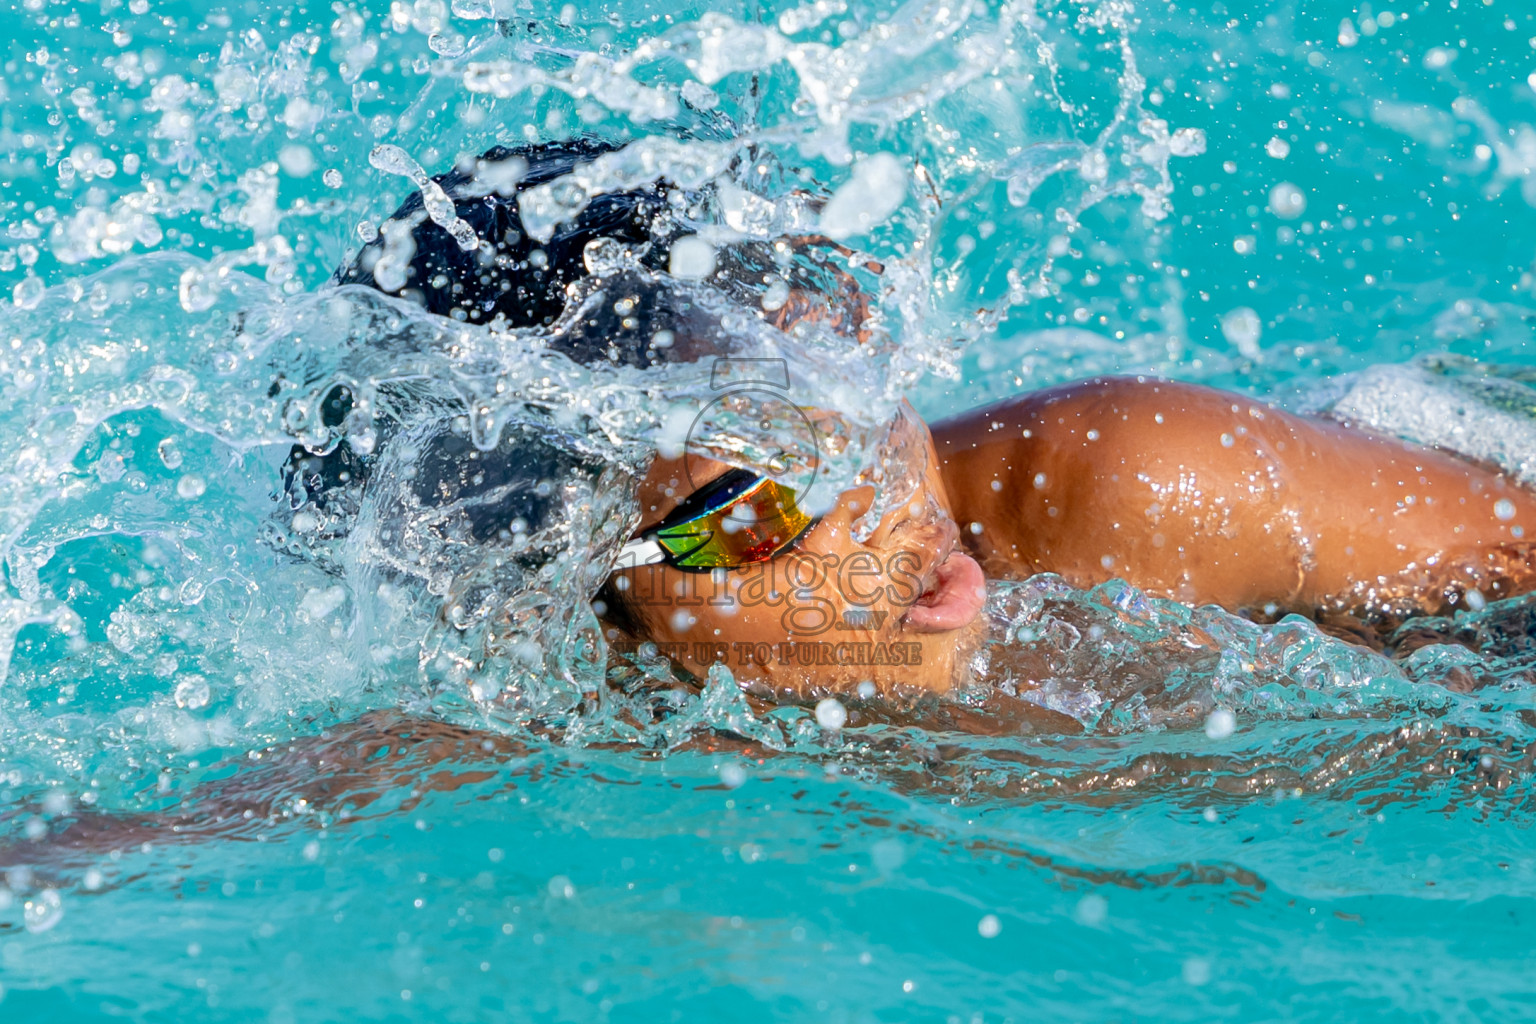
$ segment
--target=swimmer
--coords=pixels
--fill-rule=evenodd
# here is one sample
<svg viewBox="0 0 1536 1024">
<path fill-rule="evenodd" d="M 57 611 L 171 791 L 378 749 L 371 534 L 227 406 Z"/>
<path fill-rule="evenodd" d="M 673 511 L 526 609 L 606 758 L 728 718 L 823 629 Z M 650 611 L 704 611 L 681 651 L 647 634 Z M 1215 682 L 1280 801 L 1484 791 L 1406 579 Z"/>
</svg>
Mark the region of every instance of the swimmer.
<svg viewBox="0 0 1536 1024">
<path fill-rule="evenodd" d="M 725 643 L 735 679 L 763 697 L 802 702 L 820 695 L 941 695 L 971 682 L 972 652 L 982 644 L 985 583 L 1054 571 L 1079 588 L 1119 577 L 1151 594 L 1270 619 L 1292 611 L 1326 620 L 1386 623 L 1529 591 L 1536 499 L 1501 474 L 1458 458 L 1199 386 L 1136 378 L 1104 378 L 1038 391 L 926 425 L 908 408 L 892 422 L 887 447 L 923 464 L 920 487 L 861 541 L 851 527 L 874 499 L 871 486 L 858 486 L 809 516 L 784 486 L 718 460 L 653 458 L 638 486 L 639 514 L 617 566 L 593 594 L 615 662 L 647 643 L 674 659 L 679 676 L 701 678 L 711 666 L 694 645 Z M 713 323 L 664 289 L 653 289 L 633 317 L 568 316 L 568 295 L 587 286 L 586 245 L 604 237 L 634 245 L 657 278 L 668 263 L 667 238 L 652 235 L 672 199 L 661 187 L 605 194 L 541 246 L 523 237 L 516 212 L 518 191 L 561 176 L 603 149 L 580 142 L 518 151 L 498 150 L 440 180 L 463 220 L 493 244 L 467 253 L 411 199 L 395 215 L 414 245 L 399 293 L 443 317 L 550 329 L 550 347 L 579 362 L 647 365 L 712 358 Z M 390 709 L 261 752 L 240 754 L 168 806 L 120 815 L 77 806 L 39 842 L 30 836 L 0 846 L 0 870 L 44 864 L 47 875 L 87 865 L 107 851 L 235 838 L 261 839 L 288 820 L 336 821 L 377 812 L 389 794 L 453 789 L 536 750 L 522 741 Z M 601 464 L 514 429 L 487 453 L 452 432 L 433 437 L 413 465 L 414 498 L 463 515 L 434 525 L 480 544 L 502 544 L 509 522 L 543 523 L 558 507 L 537 482 L 569 474 L 601 480 Z M 362 492 L 391 481 L 382 462 L 396 437 L 374 447 L 293 448 L 286 465 L 285 499 L 294 510 L 355 515 Z M 1316 752 L 1263 751 L 1192 762 L 1181 753 L 1143 757 L 1087 780 L 1097 800 L 1146 782 L 1149 773 L 1180 779 L 1197 770 L 1264 781 L 1280 763 L 1302 780 Z M 1078 733 L 1082 723 L 1027 701 L 983 708 L 942 700 L 880 714 L 933 728 L 999 735 Z M 836 323 L 857 345 L 862 301 L 832 275 L 806 272 L 778 309 L 742 305 L 787 331 L 802 317 Z M 1450 725 L 1414 734 L 1395 727 L 1363 748 L 1433 761 L 1456 756 L 1474 727 Z M 773 753 L 752 739 L 716 729 L 687 742 L 749 760 Z M 337 273 L 339 283 L 371 286 L 383 246 L 370 246 Z M 915 745 L 896 760 L 924 765 L 924 779 L 972 775 Z M 320 405 L 325 425 L 343 425 L 354 405 L 347 387 L 335 387 Z M 15 822 L 43 814 L 34 804 L 5 812 Z M 672 345 L 655 347 L 657 331 L 673 331 Z M 900 730 L 881 741 L 905 744 Z"/>
<path fill-rule="evenodd" d="M 824 694 L 941 694 L 969 682 L 970 657 L 982 641 L 987 580 L 1055 573 L 1083 589 L 1119 577 L 1149 594 L 1194 605 L 1213 604 L 1267 622 L 1295 612 L 1355 633 L 1531 590 L 1536 498 L 1499 472 L 1461 458 L 1201 386 L 1138 377 L 1094 379 L 1023 395 L 927 424 L 906 406 L 890 426 L 885 449 L 925 460 L 916 492 L 860 540 L 853 525 L 876 497 L 872 485 L 857 486 L 811 514 L 789 485 L 697 454 L 654 458 L 639 485 L 640 519 L 594 602 L 615 659 L 650 643 L 693 679 L 721 660 L 751 693 L 793 701 Z M 715 356 L 708 316 L 664 285 L 679 204 L 698 206 L 701 196 L 658 185 L 598 195 L 546 243 L 530 240 L 518 215 L 519 194 L 589 163 L 609 147 L 578 141 L 516 150 L 498 148 L 435 179 L 483 244 L 466 251 L 413 194 L 374 241 L 337 273 L 338 283 L 374 286 L 457 320 L 549 329 L 550 347 L 579 362 L 647 367 Z M 456 460 L 468 443 L 445 438 L 418 488 L 424 500 L 496 485 L 512 496 L 475 505 L 469 532 L 486 541 L 517 516 L 533 522 L 545 511 L 517 482 L 549 477 L 555 456 L 519 436 L 480 459 L 474 485 Z M 711 283 L 781 331 L 806 318 L 834 325 L 859 345 L 866 299 L 833 272 L 787 271 L 790 295 L 770 310 L 749 291 L 766 264 L 760 242 L 724 247 Z M 287 468 L 294 508 L 337 501 L 340 488 L 366 486 L 371 460 L 343 444 L 321 457 L 296 446 Z M 607 238 L 639 254 L 625 286 L 640 302 L 622 318 L 602 302 L 573 317 L 578 299 L 594 294 L 589 249 Z M 382 271 L 388 244 L 408 238 L 409 263 Z M 331 394 L 328 422 L 341 423 L 351 399 L 343 388 Z M 837 248 L 825 238 L 788 238 L 797 251 Z"/>
</svg>

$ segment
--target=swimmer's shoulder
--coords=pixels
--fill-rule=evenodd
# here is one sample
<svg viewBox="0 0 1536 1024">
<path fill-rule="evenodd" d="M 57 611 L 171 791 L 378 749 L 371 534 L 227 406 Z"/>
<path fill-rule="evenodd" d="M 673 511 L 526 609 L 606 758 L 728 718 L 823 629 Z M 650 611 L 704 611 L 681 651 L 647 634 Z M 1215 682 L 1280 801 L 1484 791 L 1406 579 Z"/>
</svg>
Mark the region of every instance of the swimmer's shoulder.
<svg viewBox="0 0 1536 1024">
<path fill-rule="evenodd" d="M 1139 449 L 1153 444 L 1165 450 L 1218 445 L 1222 431 L 1211 429 L 1238 419 L 1267 418 L 1276 411 L 1259 401 L 1207 387 L 1146 376 L 1101 376 L 1024 393 L 933 422 L 931 427 L 941 460 L 966 462 L 969 454 L 1003 447 L 1013 450 L 1016 462 L 1021 458 L 1035 460 L 1069 452 L 1090 459 L 1126 448 Z"/>
</svg>

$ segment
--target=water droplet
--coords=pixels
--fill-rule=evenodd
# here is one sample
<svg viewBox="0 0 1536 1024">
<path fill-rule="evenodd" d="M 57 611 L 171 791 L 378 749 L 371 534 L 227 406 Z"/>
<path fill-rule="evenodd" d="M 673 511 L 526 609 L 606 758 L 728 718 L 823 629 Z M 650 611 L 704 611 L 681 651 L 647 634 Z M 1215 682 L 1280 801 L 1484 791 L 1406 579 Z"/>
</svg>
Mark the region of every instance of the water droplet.
<svg viewBox="0 0 1536 1024">
<path fill-rule="evenodd" d="M 634 266 L 636 262 L 635 254 L 628 245 L 612 237 L 601 237 L 587 242 L 583 249 L 583 262 L 589 274 L 600 276 L 610 275 Z M 619 303 L 627 303 L 627 308 L 621 308 L 617 303 L 615 310 L 622 316 L 633 310 L 633 299 L 624 298 Z M 677 259 L 676 248 L 673 249 L 673 261 Z"/>
<path fill-rule="evenodd" d="M 1171 155 L 1178 157 L 1188 157 L 1202 154 L 1206 151 L 1207 141 L 1203 130 L 1196 128 L 1181 128 L 1172 135 L 1169 141 L 1168 150 Z"/>
<path fill-rule="evenodd" d="M 200 312 L 211 308 L 217 300 L 217 274 L 204 267 L 188 267 L 182 274 L 179 280 L 179 297 L 182 308 L 189 312 Z"/>
<path fill-rule="evenodd" d="M 773 312 L 783 307 L 789 299 L 790 291 L 788 283 L 781 279 L 775 279 L 765 291 L 761 301 L 762 308 L 766 311 Z"/>
<path fill-rule="evenodd" d="M 820 219 L 821 231 L 834 239 L 842 239 L 865 233 L 882 223 L 899 208 L 905 198 L 907 189 L 907 171 L 893 154 L 881 152 L 861 159 L 855 164 L 851 178 L 838 188 L 824 206 Z"/>
<path fill-rule="evenodd" d="M 1236 726 L 1236 717 L 1229 709 L 1217 708 L 1210 713 L 1205 724 L 1204 731 L 1209 738 L 1217 740 L 1227 738 L 1234 733 Z"/>
<path fill-rule="evenodd" d="M 1502 521 L 1507 521 L 1513 519 L 1516 513 L 1516 507 L 1509 499 L 1501 499 L 1494 504 L 1494 512 L 1497 518 Z"/>
<path fill-rule="evenodd" d="M 41 302 L 46 290 L 41 279 L 34 275 L 30 274 L 13 287 L 13 303 L 20 308 L 29 310 L 34 308 Z"/>
<path fill-rule="evenodd" d="M 200 675 L 191 674 L 184 677 L 177 685 L 174 692 L 174 699 L 178 707 L 196 709 L 207 705 L 210 698 L 210 688 L 206 678 Z"/>
<path fill-rule="evenodd" d="M 1426 52 L 1422 62 L 1424 67 L 1429 70 L 1438 70 L 1444 68 L 1454 61 L 1458 55 L 1456 51 L 1443 47 L 1432 47 Z"/>
<path fill-rule="evenodd" d="M 1090 893 L 1079 900 L 1074 911 L 1074 918 L 1081 924 L 1092 927 L 1102 924 L 1107 919 L 1107 901 L 1104 897 L 1097 894 Z"/>
<path fill-rule="evenodd" d="M 1277 217 L 1287 220 L 1299 218 L 1306 212 L 1307 202 L 1304 193 L 1296 186 L 1289 182 L 1280 182 L 1273 187 L 1269 194 L 1269 209 Z"/>
<path fill-rule="evenodd" d="M 455 32 L 446 32 L 442 33 L 434 33 L 428 37 L 428 46 L 433 52 L 446 57 L 456 57 L 464 53 L 466 49 L 467 40 L 462 34 Z"/>
<path fill-rule="evenodd" d="M 1248 307 L 1237 307 L 1224 315 L 1221 320 L 1221 329 L 1225 338 L 1238 349 L 1245 358 L 1256 359 L 1261 353 L 1259 342 L 1262 332 L 1262 324 L 1257 312 Z"/>
<path fill-rule="evenodd" d="M 48 931 L 58 924 L 64 913 L 62 901 L 57 891 L 52 889 L 45 889 L 34 898 L 26 901 L 24 905 L 24 924 L 26 929 L 34 934 Z"/>
<path fill-rule="evenodd" d="M 843 704 L 835 698 L 828 697 L 819 701 L 815 707 L 815 716 L 820 726 L 827 731 L 839 731 L 847 722 L 847 711 Z"/>
<path fill-rule="evenodd" d="M 977 926 L 978 933 L 981 937 L 990 939 L 996 937 L 1000 931 L 1000 922 L 996 915 L 988 914 L 980 919 Z"/>
<path fill-rule="evenodd" d="M 478 247 L 479 240 L 472 226 L 458 217 L 455 203 L 446 193 L 440 184 L 430 178 L 414 158 L 399 147 L 391 144 L 380 144 L 370 151 L 368 163 L 376 169 L 408 178 L 419 190 L 424 209 L 431 220 L 450 234 L 463 251 L 472 251 Z M 394 241 L 397 247 L 402 247 L 410 235 L 410 226 L 402 223 Z M 404 266 L 401 267 L 398 287 L 386 288 L 387 291 L 395 291 L 404 286 Z M 414 251 L 414 242 L 404 256 L 403 262 L 407 264 Z M 374 271 L 375 281 L 380 280 L 377 264 Z"/>
<path fill-rule="evenodd" d="M 186 500 L 194 500 L 202 496 L 206 491 L 206 481 L 199 475 L 190 472 L 179 479 L 176 486 L 176 491 L 179 497 Z"/>
<path fill-rule="evenodd" d="M 719 767 L 719 777 L 723 785 L 731 789 L 739 788 L 747 779 L 747 773 L 741 765 L 735 762 L 727 762 Z"/>
<path fill-rule="evenodd" d="M 687 280 L 701 280 L 713 272 L 716 265 L 716 256 L 714 247 L 694 234 L 678 239 L 672 246 L 669 261 L 669 272 L 675 277 Z"/>
<path fill-rule="evenodd" d="M 177 442 L 174 438 L 165 438 L 157 445 L 157 452 L 162 463 L 167 469 L 174 470 L 179 468 L 183 462 L 183 455 Z"/>
</svg>

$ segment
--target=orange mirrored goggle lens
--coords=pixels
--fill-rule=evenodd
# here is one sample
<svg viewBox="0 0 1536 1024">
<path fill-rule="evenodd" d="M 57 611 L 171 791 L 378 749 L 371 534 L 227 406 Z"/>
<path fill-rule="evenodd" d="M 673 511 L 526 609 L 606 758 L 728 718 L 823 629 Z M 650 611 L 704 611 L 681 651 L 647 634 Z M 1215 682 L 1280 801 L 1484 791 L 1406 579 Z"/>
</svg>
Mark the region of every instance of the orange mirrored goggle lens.
<svg viewBox="0 0 1536 1024">
<path fill-rule="evenodd" d="M 694 570 L 726 568 L 767 560 L 792 545 L 813 525 L 813 517 L 800 508 L 795 490 L 768 478 L 744 474 L 737 481 L 711 494 L 705 509 L 676 521 L 664 522 L 652 535 L 675 567 Z"/>
</svg>

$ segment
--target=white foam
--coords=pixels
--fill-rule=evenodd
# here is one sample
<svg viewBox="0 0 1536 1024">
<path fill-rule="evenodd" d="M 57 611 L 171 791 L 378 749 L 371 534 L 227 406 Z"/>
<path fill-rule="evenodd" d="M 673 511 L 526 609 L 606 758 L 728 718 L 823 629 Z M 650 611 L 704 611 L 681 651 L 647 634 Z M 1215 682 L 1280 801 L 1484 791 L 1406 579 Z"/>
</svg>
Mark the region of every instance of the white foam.
<svg viewBox="0 0 1536 1024">
<path fill-rule="evenodd" d="M 1433 373 L 1421 365 L 1376 365 L 1358 373 L 1348 382 L 1348 390 L 1331 404 L 1331 414 L 1350 422 L 1425 445 L 1440 447 L 1499 466 L 1528 486 L 1536 486 L 1536 420 L 1516 410 L 1536 407 L 1536 397 L 1528 387 L 1511 382 Z"/>
</svg>

